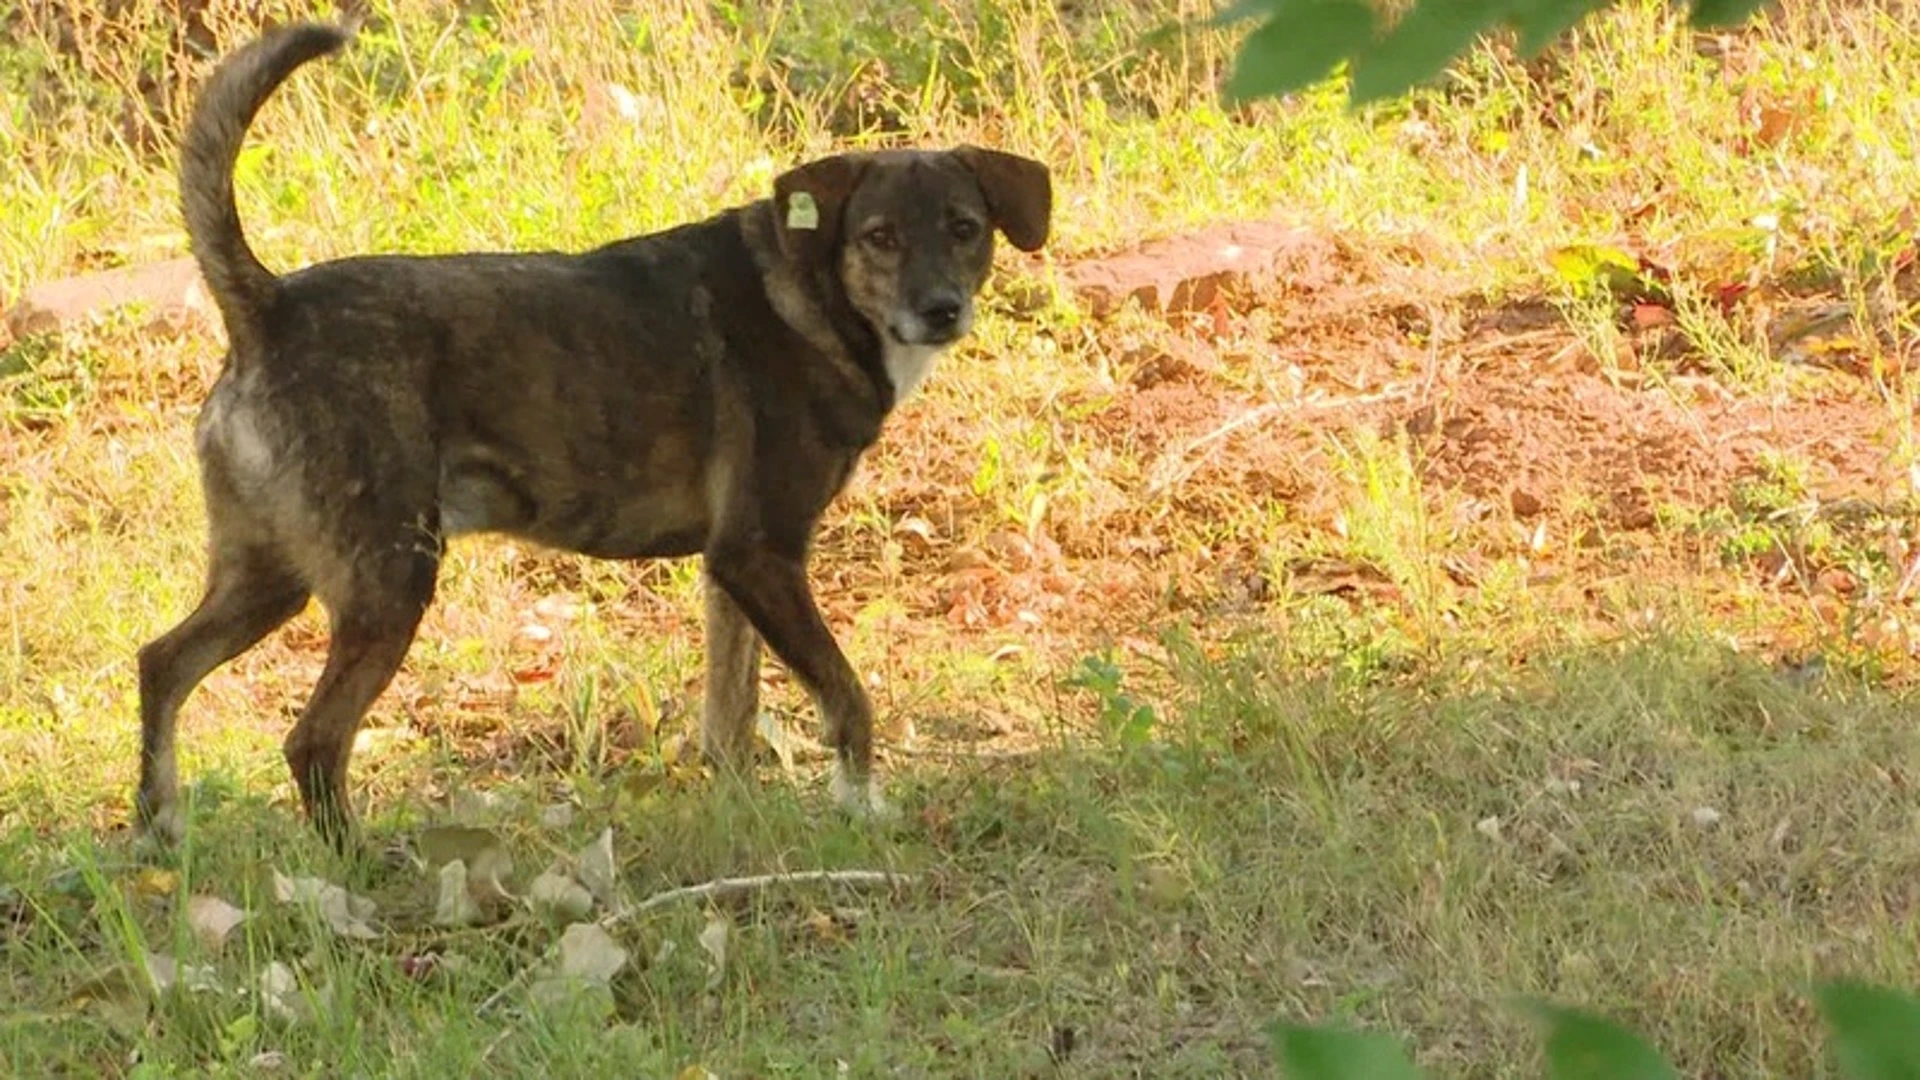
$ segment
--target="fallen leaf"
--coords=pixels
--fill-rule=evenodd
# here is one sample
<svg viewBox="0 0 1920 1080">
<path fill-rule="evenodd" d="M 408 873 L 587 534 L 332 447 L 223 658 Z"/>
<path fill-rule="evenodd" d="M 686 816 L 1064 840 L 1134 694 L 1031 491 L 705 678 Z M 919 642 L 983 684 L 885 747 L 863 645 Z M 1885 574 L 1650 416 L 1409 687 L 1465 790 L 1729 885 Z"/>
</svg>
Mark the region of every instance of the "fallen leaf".
<svg viewBox="0 0 1920 1080">
<path fill-rule="evenodd" d="M 791 776 L 795 767 L 797 737 L 791 729 L 770 712 L 761 710 L 756 719 L 755 728 L 760 737 L 775 754 L 783 771 Z"/>
<path fill-rule="evenodd" d="M 286 1067 L 288 1060 L 287 1055 L 280 1051 L 265 1051 L 253 1055 L 249 1060 L 248 1065 L 250 1069 L 261 1072 L 276 1072 Z"/>
<path fill-rule="evenodd" d="M 436 925 L 451 927 L 471 926 L 483 920 L 482 910 L 470 891 L 467 868 L 463 861 L 457 858 L 440 867 L 438 874 L 438 895 L 432 922 Z"/>
<path fill-rule="evenodd" d="M 528 888 L 527 898 L 536 909 L 549 917 L 571 921 L 583 919 L 593 909 L 594 897 L 591 891 L 564 874 L 548 871 L 535 878 Z"/>
<path fill-rule="evenodd" d="M 449 799 L 449 814 L 452 819 L 468 826 L 476 826 L 484 822 L 499 821 L 512 816 L 517 809 L 517 800 L 508 795 L 486 789 L 463 787 L 455 792 Z"/>
<path fill-rule="evenodd" d="M 564 931 L 559 944 L 559 975 L 591 985 L 604 986 L 627 964 L 629 953 L 617 944 L 608 932 L 596 924 L 582 922 L 572 924 Z"/>
<path fill-rule="evenodd" d="M 195 895 L 186 902 L 186 916 L 189 926 L 206 947 L 216 951 L 220 949 L 231 931 L 247 918 L 247 913 L 217 897 L 209 895 Z"/>
<path fill-rule="evenodd" d="M 144 955 L 144 965 L 151 988 L 156 995 L 165 994 L 176 987 L 189 992 L 219 991 L 220 987 L 215 970 L 209 965 L 184 965 L 169 957 L 149 952 Z"/>
<path fill-rule="evenodd" d="M 838 944 L 847 941 L 849 936 L 849 928 L 833 915 L 816 909 L 809 913 L 805 921 L 805 925 L 815 938 L 823 943 Z"/>
<path fill-rule="evenodd" d="M 289 1022 L 297 1021 L 300 1017 L 297 979 L 292 969 L 281 961 L 271 961 L 260 973 L 256 982 L 256 993 L 268 1015 Z"/>
<path fill-rule="evenodd" d="M 707 988 L 713 989 L 719 986 L 725 975 L 731 926 L 726 917 L 718 911 L 712 911 L 697 938 L 698 943 L 709 956 Z"/>
<path fill-rule="evenodd" d="M 161 899 L 172 896 L 177 889 L 179 878 L 177 873 L 171 870 L 150 867 L 140 870 L 134 877 L 132 889 L 134 896 L 143 899 Z"/>
<path fill-rule="evenodd" d="M 511 859 L 501 838 L 488 829 L 468 826 L 440 826 L 422 830 L 417 843 L 421 857 L 430 868 L 437 869 L 456 860 L 466 864 L 472 877 L 499 880 L 511 872 Z"/>
<path fill-rule="evenodd" d="M 598 901 L 609 904 L 613 902 L 618 888 L 617 871 L 613 852 L 611 827 L 607 827 L 588 845 L 575 856 L 577 875 L 580 881 Z"/>
<path fill-rule="evenodd" d="M 368 922 L 377 907 L 372 900 L 352 894 L 343 888 L 316 877 L 288 877 L 274 870 L 273 881 L 275 898 L 282 903 L 295 903 L 312 908 L 333 931 L 341 936 L 365 940 L 375 939 L 380 935 Z"/>
<path fill-rule="evenodd" d="M 1632 305 L 1632 320 L 1636 329 L 1647 330 L 1674 324 L 1677 320 L 1675 313 L 1669 308 L 1658 303 L 1641 301 Z"/>
<path fill-rule="evenodd" d="M 469 925 L 484 920 L 486 915 L 513 897 L 503 882 L 512 873 L 512 861 L 503 841 L 494 833 L 486 829 L 462 826 L 442 826 L 424 830 L 417 845 L 424 862 L 440 871 L 440 914 L 471 921 L 440 925 Z M 472 903 L 451 900 L 447 890 L 449 879 L 447 870 L 455 861 L 464 864 L 459 877 Z"/>
</svg>

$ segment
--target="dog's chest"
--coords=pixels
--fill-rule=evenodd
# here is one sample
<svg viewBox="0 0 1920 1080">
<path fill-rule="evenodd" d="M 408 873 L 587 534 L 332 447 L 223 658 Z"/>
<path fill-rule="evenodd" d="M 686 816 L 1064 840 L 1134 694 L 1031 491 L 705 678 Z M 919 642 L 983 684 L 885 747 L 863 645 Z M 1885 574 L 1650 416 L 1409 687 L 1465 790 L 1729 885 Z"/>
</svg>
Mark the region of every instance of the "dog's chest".
<svg viewBox="0 0 1920 1080">
<path fill-rule="evenodd" d="M 884 347 L 883 361 L 894 392 L 895 404 L 903 402 L 919 388 L 931 372 L 938 358 L 945 351 L 945 346 L 922 345 L 906 345 L 890 341 Z"/>
</svg>

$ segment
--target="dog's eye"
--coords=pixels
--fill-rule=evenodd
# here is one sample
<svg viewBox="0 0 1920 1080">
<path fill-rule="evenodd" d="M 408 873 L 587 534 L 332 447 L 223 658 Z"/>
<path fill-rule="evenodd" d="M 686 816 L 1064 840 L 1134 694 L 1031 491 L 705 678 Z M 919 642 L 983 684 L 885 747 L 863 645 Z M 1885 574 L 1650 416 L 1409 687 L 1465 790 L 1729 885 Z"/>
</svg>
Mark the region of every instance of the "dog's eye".
<svg viewBox="0 0 1920 1080">
<path fill-rule="evenodd" d="M 978 222 L 970 218 L 955 218 L 949 226 L 950 232 L 954 239 L 963 242 L 970 241 L 978 237 L 982 229 Z"/>
<path fill-rule="evenodd" d="M 895 251 L 899 245 L 897 232 L 890 226 L 883 225 L 868 230 L 864 235 L 865 242 L 876 250 L 887 252 Z"/>
</svg>

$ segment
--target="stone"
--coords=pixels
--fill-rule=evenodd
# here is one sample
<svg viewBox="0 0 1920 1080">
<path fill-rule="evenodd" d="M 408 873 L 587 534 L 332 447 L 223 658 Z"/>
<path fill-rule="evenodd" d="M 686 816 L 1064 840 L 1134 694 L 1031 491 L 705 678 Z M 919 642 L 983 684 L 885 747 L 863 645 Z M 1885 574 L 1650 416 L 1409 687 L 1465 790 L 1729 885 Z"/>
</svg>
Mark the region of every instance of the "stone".
<svg viewBox="0 0 1920 1080">
<path fill-rule="evenodd" d="M 73 328 L 95 320 L 118 308 L 138 303 L 147 307 L 147 330 L 177 334 L 196 322 L 217 321 L 216 309 L 192 258 L 183 257 L 156 263 L 92 272 L 33 286 L 6 312 L 6 327 L 13 336 L 23 337 Z"/>
<path fill-rule="evenodd" d="M 1167 314 L 1207 310 L 1225 295 L 1243 290 L 1255 279 L 1275 273 L 1285 259 L 1321 247 L 1324 241 L 1310 230 L 1273 222 L 1243 222 L 1219 225 L 1194 233 L 1149 241 L 1108 256 L 1074 262 L 1062 270 L 1068 288 L 1095 318 L 1107 318 L 1132 300 L 1151 313 Z"/>
</svg>

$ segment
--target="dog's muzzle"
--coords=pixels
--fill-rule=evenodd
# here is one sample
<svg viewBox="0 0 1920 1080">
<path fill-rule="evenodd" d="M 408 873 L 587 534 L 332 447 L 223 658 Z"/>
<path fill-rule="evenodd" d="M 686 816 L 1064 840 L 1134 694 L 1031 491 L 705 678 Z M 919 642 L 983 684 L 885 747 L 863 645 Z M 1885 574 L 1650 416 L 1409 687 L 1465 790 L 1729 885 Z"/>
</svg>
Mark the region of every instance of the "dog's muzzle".
<svg viewBox="0 0 1920 1080">
<path fill-rule="evenodd" d="M 899 344 L 938 346 L 950 344 L 969 331 L 972 315 L 971 305 L 962 299 L 947 295 L 932 298 L 907 311 L 898 312 L 889 322 L 888 331 Z"/>
</svg>

